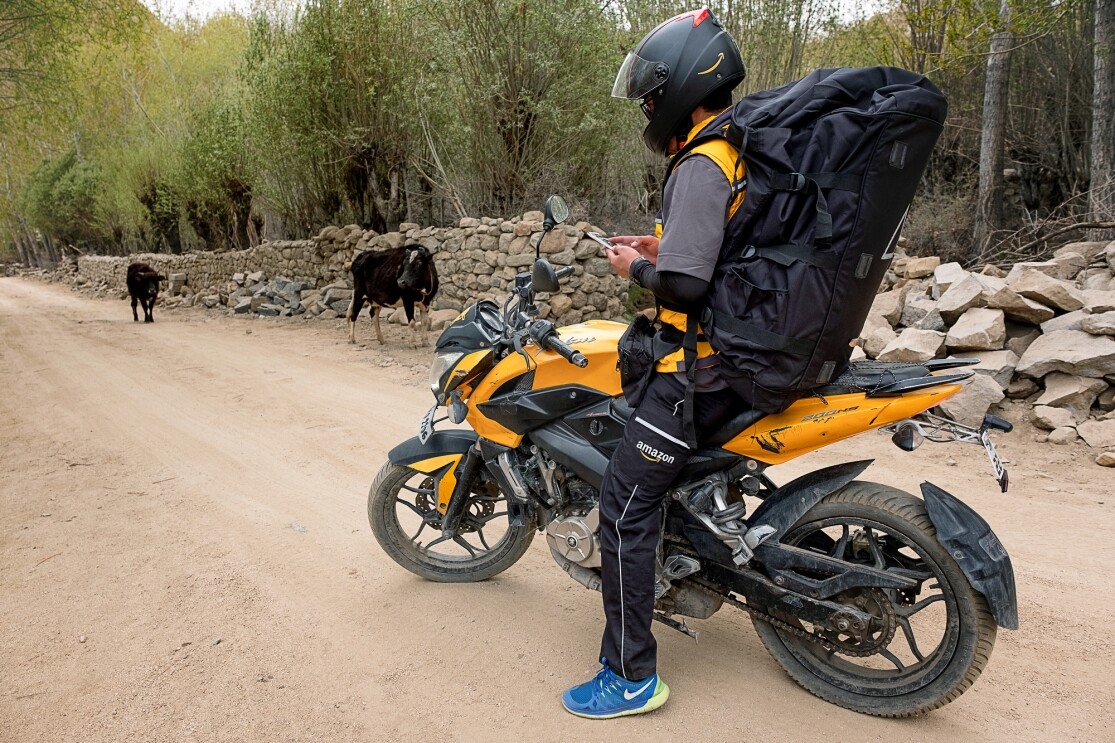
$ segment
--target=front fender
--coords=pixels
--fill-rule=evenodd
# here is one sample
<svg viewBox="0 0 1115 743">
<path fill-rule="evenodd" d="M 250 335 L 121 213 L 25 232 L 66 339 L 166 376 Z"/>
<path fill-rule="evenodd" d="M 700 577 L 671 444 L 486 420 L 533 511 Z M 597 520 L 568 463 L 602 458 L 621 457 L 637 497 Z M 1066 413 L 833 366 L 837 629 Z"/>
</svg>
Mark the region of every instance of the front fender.
<svg viewBox="0 0 1115 743">
<path fill-rule="evenodd" d="M 443 516 L 447 513 L 451 499 L 458 483 L 458 471 L 462 461 L 467 453 L 476 443 L 478 436 L 475 432 L 467 430 L 448 430 L 433 433 L 423 445 L 416 436 L 396 446 L 388 454 L 388 459 L 392 464 L 409 467 L 432 476 L 437 496 L 437 509 Z"/>
<path fill-rule="evenodd" d="M 478 441 L 478 436 L 474 431 L 451 429 L 432 433 L 424 445 L 417 436 L 401 443 L 389 451 L 388 458 L 392 464 L 410 466 L 428 459 L 448 455 L 460 455 L 465 453 Z"/>
<path fill-rule="evenodd" d="M 1012 630 L 1019 628 L 1015 579 L 1009 555 L 986 521 L 971 508 L 954 496 L 932 483 L 924 482 L 920 487 L 929 517 L 937 532 L 937 539 L 950 553 L 975 589 L 985 597 L 999 626 Z"/>
</svg>

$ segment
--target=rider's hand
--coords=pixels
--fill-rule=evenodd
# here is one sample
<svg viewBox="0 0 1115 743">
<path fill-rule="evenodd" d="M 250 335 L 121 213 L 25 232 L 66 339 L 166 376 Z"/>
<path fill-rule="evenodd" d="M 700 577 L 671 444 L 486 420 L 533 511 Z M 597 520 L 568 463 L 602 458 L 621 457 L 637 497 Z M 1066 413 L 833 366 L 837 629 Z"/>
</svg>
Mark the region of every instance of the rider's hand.
<svg viewBox="0 0 1115 743">
<path fill-rule="evenodd" d="M 642 236 L 618 236 L 609 238 L 613 245 L 623 245 L 628 246 L 636 250 L 641 255 L 653 263 L 656 263 L 659 244 L 659 238 L 647 235 Z"/>
<path fill-rule="evenodd" d="M 615 249 L 608 252 L 608 258 L 616 274 L 622 278 L 629 278 L 629 272 L 631 263 L 636 259 L 640 257 L 640 252 L 634 248 L 627 245 L 616 245 Z"/>
</svg>

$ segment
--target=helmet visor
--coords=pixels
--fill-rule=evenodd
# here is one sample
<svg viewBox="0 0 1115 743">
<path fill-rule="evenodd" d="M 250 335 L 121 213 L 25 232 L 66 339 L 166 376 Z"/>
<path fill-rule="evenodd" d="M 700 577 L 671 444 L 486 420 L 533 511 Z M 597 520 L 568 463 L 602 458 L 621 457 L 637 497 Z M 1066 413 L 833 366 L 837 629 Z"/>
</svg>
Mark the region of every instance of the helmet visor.
<svg viewBox="0 0 1115 743">
<path fill-rule="evenodd" d="M 625 59 L 617 74 L 612 93 L 612 97 L 633 100 L 641 99 L 666 83 L 669 77 L 670 71 L 669 66 L 664 62 L 642 58 L 634 52 L 630 52 Z"/>
</svg>

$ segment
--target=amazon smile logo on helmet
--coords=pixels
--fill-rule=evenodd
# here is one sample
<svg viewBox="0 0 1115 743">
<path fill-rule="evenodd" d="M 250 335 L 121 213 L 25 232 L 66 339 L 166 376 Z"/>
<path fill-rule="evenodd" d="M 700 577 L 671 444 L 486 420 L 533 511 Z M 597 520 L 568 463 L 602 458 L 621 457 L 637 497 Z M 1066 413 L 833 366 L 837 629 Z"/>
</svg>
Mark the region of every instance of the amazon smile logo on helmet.
<svg viewBox="0 0 1115 743">
<path fill-rule="evenodd" d="M 647 444 L 640 440 L 637 442 L 636 447 L 645 459 L 657 463 L 662 463 L 671 464 L 675 462 L 675 457 L 659 450 L 654 447 Z"/>
</svg>

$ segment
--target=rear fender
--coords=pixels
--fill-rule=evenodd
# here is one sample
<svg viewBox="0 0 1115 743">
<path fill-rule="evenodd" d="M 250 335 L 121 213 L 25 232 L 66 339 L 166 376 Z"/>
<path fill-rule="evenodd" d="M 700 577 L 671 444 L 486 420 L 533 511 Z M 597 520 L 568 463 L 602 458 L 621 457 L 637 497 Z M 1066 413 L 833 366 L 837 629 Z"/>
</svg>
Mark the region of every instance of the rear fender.
<svg viewBox="0 0 1115 743">
<path fill-rule="evenodd" d="M 937 539 L 956 561 L 973 587 L 986 598 L 998 625 L 1007 629 L 1018 629 L 1017 597 L 1013 568 L 1008 554 L 991 528 L 981 516 L 959 499 L 932 483 L 924 482 L 920 487 L 929 517 L 935 527 Z"/>
<path fill-rule="evenodd" d="M 428 474 L 433 478 L 439 514 L 445 514 L 457 483 L 457 472 L 462 460 L 470 449 L 474 446 L 478 438 L 476 432 L 461 430 L 435 431 L 423 445 L 416 436 L 396 446 L 388 454 L 388 459 L 392 464 L 409 467 L 414 470 Z"/>
<path fill-rule="evenodd" d="M 767 539 L 772 542 L 779 541 L 789 528 L 821 499 L 845 486 L 870 466 L 873 460 L 862 460 L 827 467 L 804 475 L 781 487 L 763 501 L 747 522 L 750 526 L 769 525 L 776 531 Z"/>
</svg>

